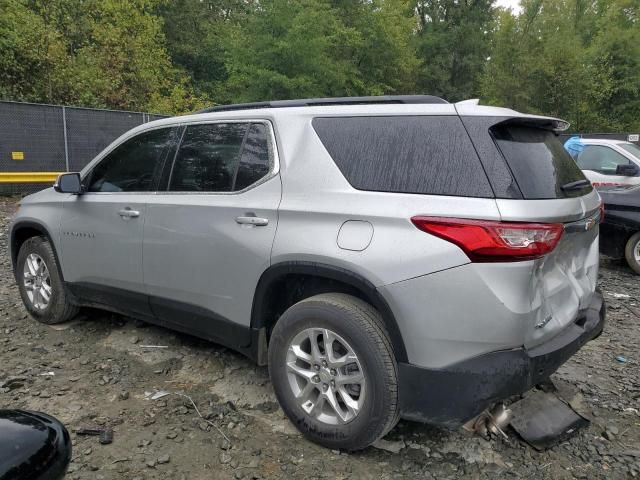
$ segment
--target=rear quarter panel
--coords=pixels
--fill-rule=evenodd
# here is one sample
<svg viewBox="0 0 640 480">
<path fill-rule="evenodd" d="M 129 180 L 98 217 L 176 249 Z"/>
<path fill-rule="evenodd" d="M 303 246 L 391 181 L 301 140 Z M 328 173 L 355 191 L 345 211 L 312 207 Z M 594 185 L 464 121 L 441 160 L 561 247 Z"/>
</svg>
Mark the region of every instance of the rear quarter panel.
<svg viewBox="0 0 640 480">
<path fill-rule="evenodd" d="M 467 256 L 455 245 L 420 231 L 409 220 L 415 215 L 443 215 L 476 218 L 499 219 L 499 212 L 494 199 L 470 198 L 362 191 L 354 189 L 343 176 L 327 152 L 313 129 L 310 115 L 301 120 L 279 123 L 281 165 L 283 196 L 280 206 L 278 227 L 272 253 L 272 264 L 290 261 L 305 261 L 323 263 L 349 270 L 364 277 L 376 286 L 388 284 L 469 263 Z M 370 243 L 364 250 L 356 251 L 340 248 L 337 240 L 341 226 L 347 220 L 365 220 L 373 226 L 373 235 Z"/>
</svg>

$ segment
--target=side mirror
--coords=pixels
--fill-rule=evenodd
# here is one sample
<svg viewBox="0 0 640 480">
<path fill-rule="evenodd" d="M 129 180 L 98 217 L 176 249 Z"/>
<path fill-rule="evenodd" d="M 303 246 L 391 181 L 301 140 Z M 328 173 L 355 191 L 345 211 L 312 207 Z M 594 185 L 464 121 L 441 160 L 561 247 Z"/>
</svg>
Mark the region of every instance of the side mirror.
<svg viewBox="0 0 640 480">
<path fill-rule="evenodd" d="M 618 165 L 616 168 L 616 175 L 628 176 L 633 177 L 631 176 L 635 176 L 640 172 L 640 168 L 637 165 L 633 164 L 629 163 L 631 164 L 626 164 Z"/>
<path fill-rule="evenodd" d="M 72 173 L 66 173 L 59 175 L 54 186 L 55 191 L 61 193 L 82 194 L 84 190 L 81 181 L 80 173 L 74 172 Z"/>
</svg>

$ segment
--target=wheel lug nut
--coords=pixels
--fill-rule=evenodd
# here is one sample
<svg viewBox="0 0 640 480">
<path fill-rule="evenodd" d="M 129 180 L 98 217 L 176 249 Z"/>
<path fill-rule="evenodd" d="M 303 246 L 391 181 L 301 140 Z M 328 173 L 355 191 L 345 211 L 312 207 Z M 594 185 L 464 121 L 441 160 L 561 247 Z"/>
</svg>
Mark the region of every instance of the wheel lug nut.
<svg viewBox="0 0 640 480">
<path fill-rule="evenodd" d="M 337 371 L 335 369 L 331 369 L 330 372 L 332 376 L 336 376 L 337 375 Z"/>
<path fill-rule="evenodd" d="M 322 385 L 323 391 L 326 391 L 328 389 L 328 385 L 325 383 Z"/>
<path fill-rule="evenodd" d="M 322 365 L 323 367 L 327 367 L 327 365 L 328 365 L 326 361 L 322 361 Z"/>
<path fill-rule="evenodd" d="M 319 376 L 315 375 L 312 379 L 314 383 L 318 383 L 320 380 Z"/>
<path fill-rule="evenodd" d="M 331 383 L 331 387 L 335 387 L 335 381 L 333 380 L 331 380 L 330 385 Z"/>
<path fill-rule="evenodd" d="M 315 363 L 314 368 L 316 371 L 320 370 L 320 365 L 316 364 Z"/>
</svg>

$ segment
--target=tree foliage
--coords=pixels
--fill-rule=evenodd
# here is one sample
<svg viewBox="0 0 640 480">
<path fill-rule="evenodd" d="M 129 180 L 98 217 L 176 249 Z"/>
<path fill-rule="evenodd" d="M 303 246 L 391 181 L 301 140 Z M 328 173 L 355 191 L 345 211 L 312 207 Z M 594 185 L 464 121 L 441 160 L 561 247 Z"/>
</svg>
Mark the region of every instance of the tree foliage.
<svg viewBox="0 0 640 480">
<path fill-rule="evenodd" d="M 499 11 L 494 33 L 490 59 L 487 63 L 482 80 L 483 97 L 490 103 L 509 106 L 515 109 L 568 118 L 576 130 L 591 131 L 640 130 L 640 25 L 638 19 L 640 5 L 637 0 L 523 0 L 523 12 L 517 16 L 508 11 Z"/>
<path fill-rule="evenodd" d="M 136 110 L 161 108 L 166 111 L 186 111 L 202 103 L 190 90 L 188 75 L 173 65 L 166 48 L 161 18 L 152 13 L 158 1 L 150 0 L 130 0 L 123 2 L 116 0 L 0 0 L 1 11 L 0 24 L 0 96 L 10 99 Z"/>
<path fill-rule="evenodd" d="M 417 80 L 418 85 L 422 90 L 447 97 L 451 102 L 480 96 L 479 85 L 485 61 L 489 55 L 490 37 L 489 33 L 493 22 L 494 9 L 492 0 L 417 0 L 414 5 L 419 25 L 416 41 L 420 55 L 421 65 Z"/>
<path fill-rule="evenodd" d="M 566 118 L 580 131 L 640 130 L 640 0 L 522 0 L 520 12 L 495 7 L 494 0 L 127 0 L 0 0 L 0 98 L 6 99 L 176 113 L 187 112 L 209 104 L 304 97 L 425 93 L 440 95 L 451 101 L 480 97 L 486 103 Z"/>
<path fill-rule="evenodd" d="M 231 98 L 243 101 L 323 96 L 373 95 L 406 91 L 411 88 L 410 79 L 417 62 L 409 40 L 413 23 L 406 4 L 402 1 L 286 0 L 262 0 L 259 9 L 227 37 L 225 67 L 229 76 L 227 86 Z"/>
</svg>

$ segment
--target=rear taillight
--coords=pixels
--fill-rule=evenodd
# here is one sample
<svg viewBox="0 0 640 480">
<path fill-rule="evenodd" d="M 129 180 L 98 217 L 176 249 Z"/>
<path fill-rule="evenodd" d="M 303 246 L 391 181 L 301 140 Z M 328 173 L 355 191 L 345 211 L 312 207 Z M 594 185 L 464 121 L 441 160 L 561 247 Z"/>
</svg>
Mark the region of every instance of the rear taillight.
<svg viewBox="0 0 640 480">
<path fill-rule="evenodd" d="M 473 262 L 511 262 L 531 260 L 541 257 L 550 252 L 556 247 L 562 236 L 564 229 L 563 224 L 524 223 L 437 217 L 417 216 L 411 219 L 412 223 L 421 230 L 453 243 L 462 249 Z"/>
</svg>

